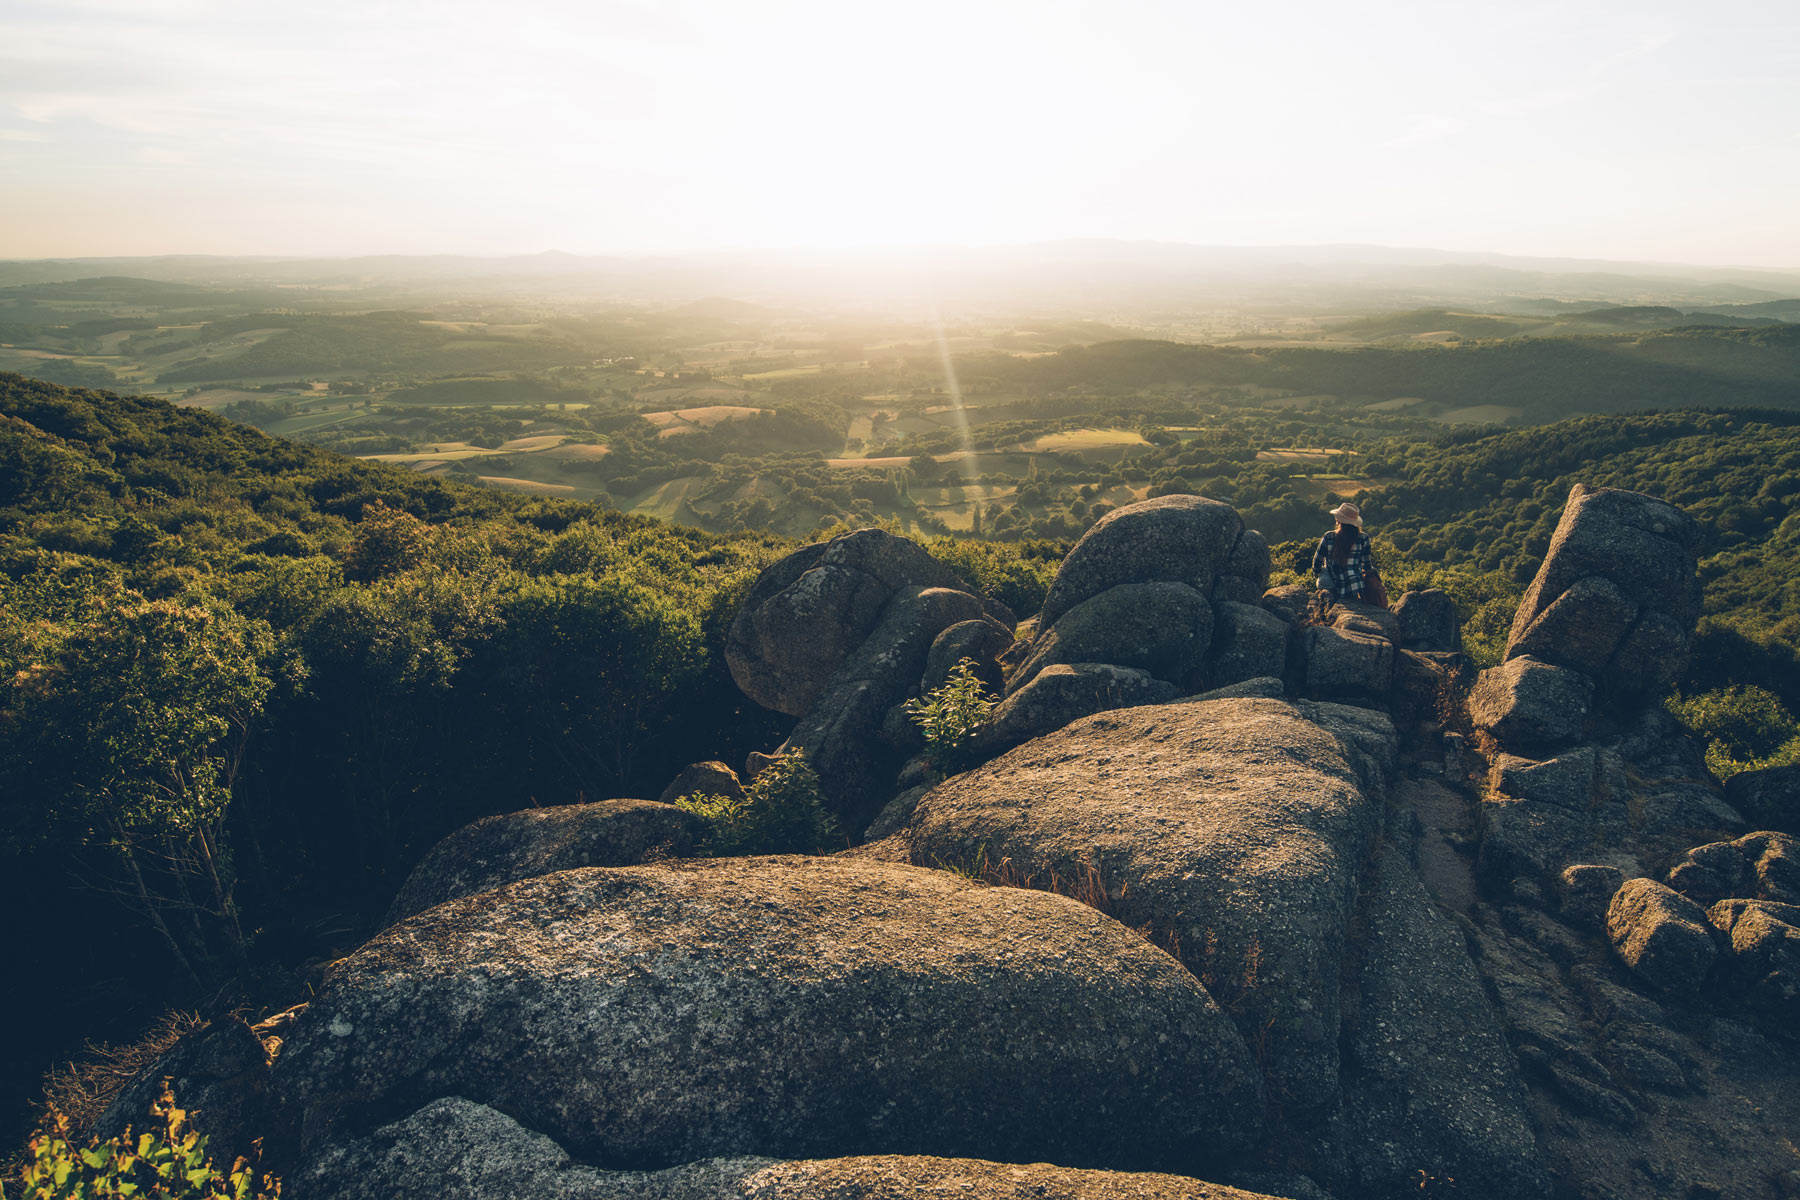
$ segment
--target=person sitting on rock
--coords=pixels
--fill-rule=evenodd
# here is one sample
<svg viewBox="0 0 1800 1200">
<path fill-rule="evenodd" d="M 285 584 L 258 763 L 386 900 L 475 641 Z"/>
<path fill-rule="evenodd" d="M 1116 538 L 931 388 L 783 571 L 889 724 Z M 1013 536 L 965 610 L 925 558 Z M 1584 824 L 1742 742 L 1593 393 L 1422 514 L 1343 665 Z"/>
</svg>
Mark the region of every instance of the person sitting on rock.
<svg viewBox="0 0 1800 1200">
<path fill-rule="evenodd" d="M 1329 513 L 1337 522 L 1336 529 L 1323 534 L 1313 557 L 1313 569 L 1316 574 L 1323 608 L 1337 602 L 1357 602 L 1386 607 L 1387 599 L 1378 571 L 1370 538 L 1362 529 L 1360 510 L 1353 503 L 1345 502 Z"/>
</svg>

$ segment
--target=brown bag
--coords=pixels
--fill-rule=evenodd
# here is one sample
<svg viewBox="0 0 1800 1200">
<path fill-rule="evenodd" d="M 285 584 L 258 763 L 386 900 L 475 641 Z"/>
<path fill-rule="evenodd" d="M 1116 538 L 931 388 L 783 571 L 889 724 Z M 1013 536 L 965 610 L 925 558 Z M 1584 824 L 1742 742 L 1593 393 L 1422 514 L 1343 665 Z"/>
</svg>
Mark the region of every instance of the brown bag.
<svg viewBox="0 0 1800 1200">
<path fill-rule="evenodd" d="M 1367 574 L 1365 578 L 1364 595 L 1364 602 L 1374 606 L 1386 608 L 1389 602 L 1385 587 L 1378 574 L 1371 570 Z"/>
</svg>

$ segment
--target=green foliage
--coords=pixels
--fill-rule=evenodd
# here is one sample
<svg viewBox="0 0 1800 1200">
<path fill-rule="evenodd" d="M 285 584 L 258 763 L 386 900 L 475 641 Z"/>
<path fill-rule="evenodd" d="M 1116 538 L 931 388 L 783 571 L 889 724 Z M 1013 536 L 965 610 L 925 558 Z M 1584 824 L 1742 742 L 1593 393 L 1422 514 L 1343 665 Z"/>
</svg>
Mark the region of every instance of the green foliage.
<svg viewBox="0 0 1800 1200">
<path fill-rule="evenodd" d="M 941 536 L 922 542 L 932 555 L 972 584 L 981 594 L 1002 603 L 1016 615 L 1023 618 L 1039 611 L 1068 547 L 1068 543 L 1026 542 L 990 542 Z"/>
<path fill-rule="evenodd" d="M 281 1181 L 257 1172 L 256 1165 L 241 1157 L 227 1170 L 220 1170 L 207 1153 L 209 1139 L 189 1128 L 187 1111 L 176 1107 L 166 1081 L 160 1099 L 151 1107 L 155 1127 L 134 1137 L 130 1131 L 107 1141 L 92 1140 L 84 1147 L 71 1143 L 68 1119 L 52 1108 L 46 1125 L 31 1138 L 20 1174 L 18 1200 L 279 1200 Z M 0 1185 L 0 1200 L 10 1194 Z"/>
<path fill-rule="evenodd" d="M 741 801 L 718 795 L 692 795 L 676 800 L 677 805 L 706 819 L 709 827 L 701 849 L 711 856 L 824 852 L 838 837 L 836 822 L 824 806 L 818 778 L 801 748 L 777 757 L 755 776 Z"/>
<path fill-rule="evenodd" d="M 1732 686 L 1685 698 L 1678 695 L 1668 701 L 1669 710 L 1694 734 L 1707 742 L 1706 762 L 1714 775 L 1722 780 L 1743 771 L 1800 762 L 1800 724 L 1775 694 L 1757 686 Z"/>
<path fill-rule="evenodd" d="M 975 660 L 962 658 L 943 684 L 924 697 L 907 701 L 903 707 L 919 728 L 925 740 L 927 756 L 941 776 L 955 773 L 965 765 L 970 743 L 975 731 L 988 719 L 998 701 L 987 694 L 974 672 Z"/>
</svg>

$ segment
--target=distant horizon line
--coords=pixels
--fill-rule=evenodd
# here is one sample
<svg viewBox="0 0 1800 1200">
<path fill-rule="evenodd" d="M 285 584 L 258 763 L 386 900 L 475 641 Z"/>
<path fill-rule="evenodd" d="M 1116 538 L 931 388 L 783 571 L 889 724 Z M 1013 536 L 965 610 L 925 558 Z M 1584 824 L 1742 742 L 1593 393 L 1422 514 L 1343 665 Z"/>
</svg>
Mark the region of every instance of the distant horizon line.
<svg viewBox="0 0 1800 1200">
<path fill-rule="evenodd" d="M 282 262 L 286 263 L 382 260 L 457 259 L 492 263 L 551 259 L 626 262 L 734 257 L 794 256 L 812 258 L 834 255 L 1014 251 L 1043 247 L 1109 246 L 1240 253 L 1367 252 L 1540 263 L 1584 263 L 1779 274 L 1800 273 L 1800 264 L 1760 265 L 1653 258 L 1627 258 L 1485 250 L 1448 249 L 1444 247 L 1363 242 L 1281 242 L 1259 243 L 1194 242 L 1152 238 L 1073 236 L 1014 242 L 967 242 L 867 243 L 839 246 L 720 246 L 657 250 L 569 251 L 554 247 L 536 251 L 480 252 L 455 250 L 305 253 L 265 252 L 230 253 L 195 251 L 30 255 L 0 254 L 0 262 L 30 264 L 190 260 Z"/>
</svg>

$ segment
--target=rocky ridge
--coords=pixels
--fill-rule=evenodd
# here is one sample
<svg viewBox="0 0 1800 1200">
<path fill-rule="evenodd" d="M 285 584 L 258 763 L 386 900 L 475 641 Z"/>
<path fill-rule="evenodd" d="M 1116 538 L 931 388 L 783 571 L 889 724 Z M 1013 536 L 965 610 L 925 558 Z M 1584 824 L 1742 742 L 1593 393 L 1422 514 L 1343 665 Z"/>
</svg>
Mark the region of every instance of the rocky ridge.
<svg viewBox="0 0 1800 1200">
<path fill-rule="evenodd" d="M 1796 1193 L 1796 979 L 1800 977 L 1800 848 L 1782 832 L 1750 829 L 1653 701 L 1692 632 L 1694 525 L 1650 497 L 1577 487 L 1500 664 L 1466 696 L 1454 609 L 1440 592 L 1403 595 L 1394 611 L 1315 604 L 1304 587 L 1268 587 L 1268 549 L 1225 504 L 1175 495 L 1109 513 L 1068 555 L 1030 638 L 905 539 L 866 530 L 797 552 L 764 572 L 731 627 L 730 665 L 748 696 L 791 716 L 842 824 L 868 836 L 837 857 L 685 860 L 680 810 L 636 801 L 492 818 L 445 841 L 395 903 L 392 925 L 346 961 L 280 1040 L 223 1022 L 186 1040 L 144 1074 L 180 1073 L 226 1146 L 266 1133 L 297 1197 L 1019 1197 L 1782 1196 Z M 963 656 L 1006 693 L 963 772 L 922 786 L 897 707 L 934 687 Z M 735 787 L 728 768 L 703 763 L 688 778 Z M 626 817 L 669 836 L 617 836 Z"/>
</svg>

